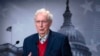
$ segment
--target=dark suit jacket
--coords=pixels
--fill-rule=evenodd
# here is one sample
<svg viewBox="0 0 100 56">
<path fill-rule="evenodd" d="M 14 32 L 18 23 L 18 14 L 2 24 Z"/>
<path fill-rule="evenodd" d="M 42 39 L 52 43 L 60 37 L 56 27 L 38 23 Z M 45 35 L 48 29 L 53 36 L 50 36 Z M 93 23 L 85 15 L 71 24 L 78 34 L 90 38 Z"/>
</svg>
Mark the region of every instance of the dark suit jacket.
<svg viewBox="0 0 100 56">
<path fill-rule="evenodd" d="M 69 44 L 68 37 L 65 36 L 59 33 L 54 32 L 50 30 L 50 31 L 47 41 L 48 39 L 46 50 L 45 56 L 72 56 L 71 49 Z M 38 50 L 37 43 L 39 40 L 38 34 L 36 34 L 38 33 L 34 34 L 28 37 L 24 40 L 23 49 L 23 56 L 28 56 L 29 53 L 32 52 L 32 56 L 38 56 Z"/>
</svg>

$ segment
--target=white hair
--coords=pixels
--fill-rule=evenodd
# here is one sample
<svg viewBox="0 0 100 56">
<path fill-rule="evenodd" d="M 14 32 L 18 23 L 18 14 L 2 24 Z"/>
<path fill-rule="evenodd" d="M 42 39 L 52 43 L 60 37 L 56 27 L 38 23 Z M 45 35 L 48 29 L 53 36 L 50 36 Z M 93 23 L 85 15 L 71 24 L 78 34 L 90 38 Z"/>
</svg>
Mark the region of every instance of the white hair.
<svg viewBox="0 0 100 56">
<path fill-rule="evenodd" d="M 46 15 L 47 15 L 49 20 L 52 21 L 53 16 L 50 12 L 50 11 L 44 8 L 40 8 L 42 9 L 37 10 L 35 14 L 35 19 L 36 17 L 39 13 L 46 13 Z"/>
</svg>

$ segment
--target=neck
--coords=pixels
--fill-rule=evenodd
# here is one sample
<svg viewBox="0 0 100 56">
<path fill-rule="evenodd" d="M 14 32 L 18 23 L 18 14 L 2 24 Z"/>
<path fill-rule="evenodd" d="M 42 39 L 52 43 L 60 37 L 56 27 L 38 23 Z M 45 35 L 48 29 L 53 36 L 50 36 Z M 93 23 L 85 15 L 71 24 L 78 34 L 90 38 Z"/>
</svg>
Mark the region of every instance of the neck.
<svg viewBox="0 0 100 56">
<path fill-rule="evenodd" d="M 47 34 L 39 34 L 40 37 L 43 37 Z"/>
<path fill-rule="evenodd" d="M 44 37 L 45 35 L 49 33 L 49 29 L 45 34 L 39 34 L 40 37 Z"/>
</svg>

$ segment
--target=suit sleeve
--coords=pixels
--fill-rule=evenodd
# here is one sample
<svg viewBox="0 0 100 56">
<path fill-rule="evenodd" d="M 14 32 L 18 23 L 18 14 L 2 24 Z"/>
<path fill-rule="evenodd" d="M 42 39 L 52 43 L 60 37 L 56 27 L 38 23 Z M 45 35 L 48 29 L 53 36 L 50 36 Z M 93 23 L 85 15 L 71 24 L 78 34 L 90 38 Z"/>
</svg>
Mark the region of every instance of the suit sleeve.
<svg viewBox="0 0 100 56">
<path fill-rule="evenodd" d="M 68 37 L 65 37 L 62 47 L 62 56 L 72 56 L 71 48 L 69 42 Z"/>
</svg>

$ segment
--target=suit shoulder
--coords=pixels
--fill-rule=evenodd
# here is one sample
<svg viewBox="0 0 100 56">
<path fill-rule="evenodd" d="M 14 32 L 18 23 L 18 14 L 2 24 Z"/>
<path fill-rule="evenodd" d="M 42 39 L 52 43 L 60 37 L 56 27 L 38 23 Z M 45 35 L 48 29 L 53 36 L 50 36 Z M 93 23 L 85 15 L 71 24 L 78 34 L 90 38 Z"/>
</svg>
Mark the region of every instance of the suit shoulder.
<svg viewBox="0 0 100 56">
<path fill-rule="evenodd" d="M 32 38 L 37 36 L 39 34 L 36 33 L 34 34 L 32 34 L 25 38 L 24 40 L 31 40 Z"/>
<path fill-rule="evenodd" d="M 67 37 L 67 36 L 58 32 L 53 32 L 54 35 L 58 38 L 63 38 Z"/>
<path fill-rule="evenodd" d="M 67 36 L 58 32 L 54 32 L 55 35 L 60 36 L 65 36 L 63 37 Z"/>
</svg>

